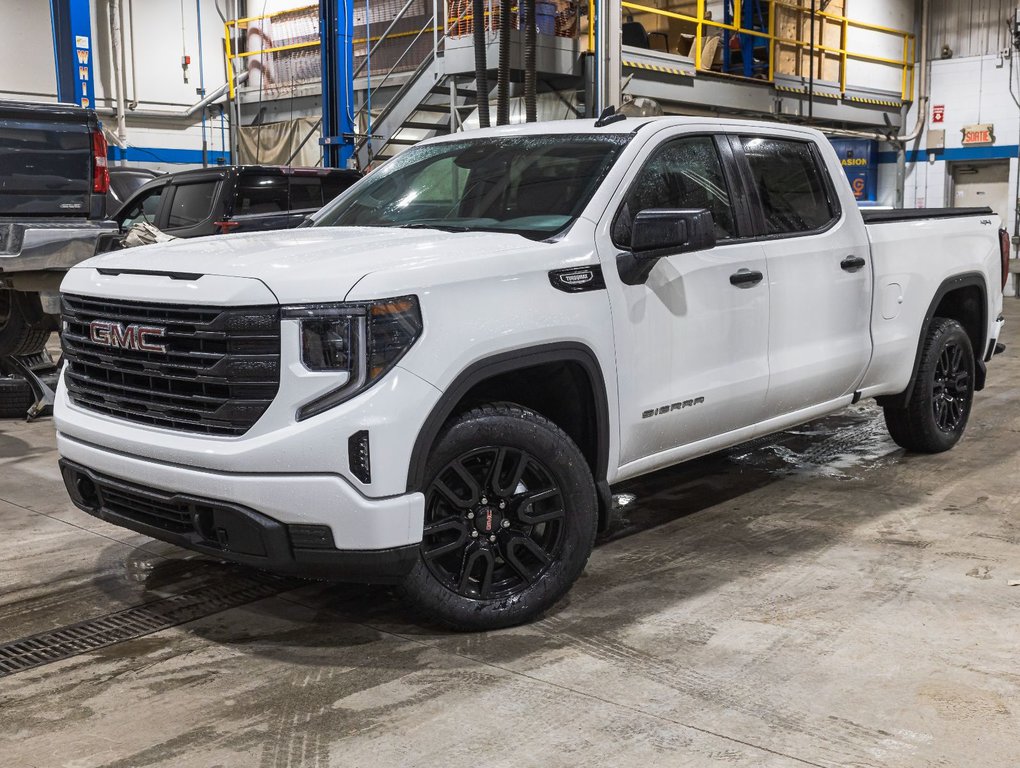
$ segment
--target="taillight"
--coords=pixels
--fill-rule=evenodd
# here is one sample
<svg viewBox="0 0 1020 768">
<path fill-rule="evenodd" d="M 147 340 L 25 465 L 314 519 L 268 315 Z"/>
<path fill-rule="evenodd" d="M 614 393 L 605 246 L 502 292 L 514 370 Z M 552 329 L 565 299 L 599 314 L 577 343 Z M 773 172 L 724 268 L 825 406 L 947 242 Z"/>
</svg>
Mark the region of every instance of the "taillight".
<svg viewBox="0 0 1020 768">
<path fill-rule="evenodd" d="M 225 234 L 238 227 L 240 223 L 236 221 L 224 220 L 213 223 L 220 230 L 220 234 Z"/>
<path fill-rule="evenodd" d="M 1011 239 L 1008 231 L 1004 229 L 999 229 L 999 236 L 1001 263 L 1001 272 L 1002 288 L 1004 290 L 1009 278 L 1009 264 L 1011 249 Z"/>
<path fill-rule="evenodd" d="M 91 131 L 93 158 L 93 183 L 92 192 L 105 195 L 109 189 L 108 148 L 106 139 L 101 131 Z"/>
</svg>

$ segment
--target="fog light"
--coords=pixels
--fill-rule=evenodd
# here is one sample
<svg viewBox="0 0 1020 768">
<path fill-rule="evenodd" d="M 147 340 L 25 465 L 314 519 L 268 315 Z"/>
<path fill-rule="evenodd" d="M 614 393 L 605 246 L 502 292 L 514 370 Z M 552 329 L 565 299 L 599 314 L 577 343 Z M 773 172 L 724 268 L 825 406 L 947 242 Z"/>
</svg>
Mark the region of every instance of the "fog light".
<svg viewBox="0 0 1020 768">
<path fill-rule="evenodd" d="M 92 507 L 97 507 L 99 504 L 98 492 L 94 483 L 91 479 L 84 475 L 78 475 L 75 481 L 75 489 L 81 501 L 86 505 Z"/>
<path fill-rule="evenodd" d="M 348 443 L 349 463 L 352 474 L 365 484 L 371 484 L 370 453 L 369 434 L 367 430 L 362 430 L 350 436 Z"/>
</svg>

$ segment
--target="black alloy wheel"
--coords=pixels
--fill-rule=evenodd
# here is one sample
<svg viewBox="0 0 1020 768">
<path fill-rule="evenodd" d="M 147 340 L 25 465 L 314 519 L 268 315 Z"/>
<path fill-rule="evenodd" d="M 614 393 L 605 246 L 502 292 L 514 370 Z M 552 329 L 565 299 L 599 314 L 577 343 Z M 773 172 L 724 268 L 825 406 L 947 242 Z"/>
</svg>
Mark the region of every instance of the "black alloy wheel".
<svg viewBox="0 0 1020 768">
<path fill-rule="evenodd" d="M 952 433 L 957 429 L 967 412 L 973 396 L 972 374 L 964 364 L 965 351 L 960 344 L 951 342 L 943 347 L 935 368 L 932 389 L 932 404 L 935 421 L 941 431 Z"/>
<path fill-rule="evenodd" d="M 564 505 L 561 490 L 549 469 L 538 459 L 525 451 L 503 446 L 488 446 L 465 452 L 444 467 L 431 483 L 426 494 L 422 555 L 432 575 L 449 589 L 463 597 L 485 599 L 508 596 L 517 593 L 536 581 L 561 552 L 564 539 Z"/>
<path fill-rule="evenodd" d="M 598 503 L 591 469 L 579 448 L 560 427 L 532 410 L 508 402 L 477 406 L 450 419 L 432 448 L 425 468 L 424 523 L 419 558 L 399 587 L 402 597 L 428 621 L 436 621 L 460 630 L 487 630 L 515 625 L 535 618 L 562 598 L 580 575 L 593 548 L 598 522 Z"/>
</svg>

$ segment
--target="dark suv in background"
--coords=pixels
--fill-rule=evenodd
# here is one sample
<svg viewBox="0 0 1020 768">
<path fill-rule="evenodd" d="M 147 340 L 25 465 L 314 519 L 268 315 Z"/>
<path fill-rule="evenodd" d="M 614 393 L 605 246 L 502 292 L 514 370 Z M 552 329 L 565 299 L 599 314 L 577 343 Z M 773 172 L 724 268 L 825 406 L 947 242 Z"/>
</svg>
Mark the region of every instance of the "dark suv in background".
<svg viewBox="0 0 1020 768">
<path fill-rule="evenodd" d="M 144 221 L 171 235 L 186 238 L 225 233 L 292 228 L 361 178 L 361 173 L 352 170 L 269 166 L 232 166 L 183 171 L 159 177 L 141 187 L 113 216 L 124 233 L 132 224 Z"/>
</svg>

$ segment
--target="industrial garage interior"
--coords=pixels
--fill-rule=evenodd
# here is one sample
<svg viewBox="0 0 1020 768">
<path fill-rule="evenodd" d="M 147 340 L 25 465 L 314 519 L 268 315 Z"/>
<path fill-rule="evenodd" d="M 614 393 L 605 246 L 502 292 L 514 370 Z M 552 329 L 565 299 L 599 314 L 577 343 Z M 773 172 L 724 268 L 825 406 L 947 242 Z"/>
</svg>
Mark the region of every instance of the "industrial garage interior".
<svg viewBox="0 0 1020 768">
<path fill-rule="evenodd" d="M 1020 6 L 1013 0 L 305 0 L 0 0 L 7 37 L 0 64 L 0 768 L 199 768 L 705 766 L 902 768 L 1016 766 L 1020 752 L 1020 217 Z"/>
</svg>

